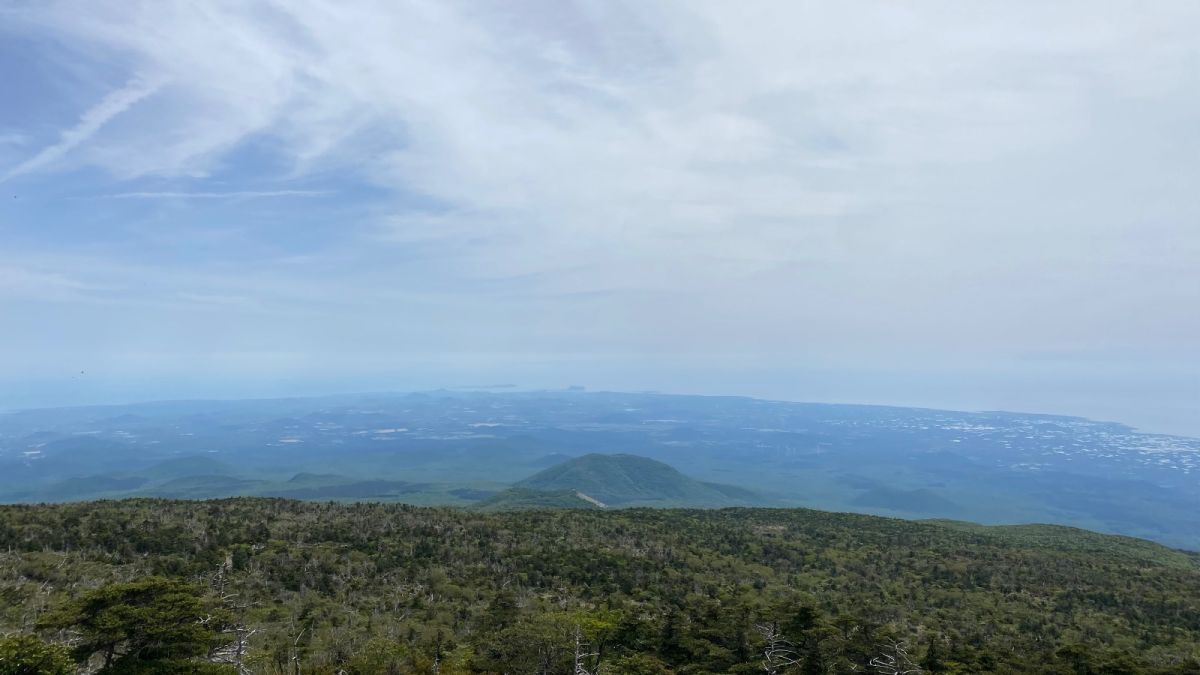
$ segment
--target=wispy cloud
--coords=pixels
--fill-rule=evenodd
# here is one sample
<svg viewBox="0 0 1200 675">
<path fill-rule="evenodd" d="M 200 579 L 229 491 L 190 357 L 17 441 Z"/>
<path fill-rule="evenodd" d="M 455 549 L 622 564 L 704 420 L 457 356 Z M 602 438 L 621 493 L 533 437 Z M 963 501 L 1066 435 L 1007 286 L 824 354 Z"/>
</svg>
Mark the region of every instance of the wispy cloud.
<svg viewBox="0 0 1200 675">
<path fill-rule="evenodd" d="M 31 157 L 12 168 L 0 177 L 0 182 L 6 181 L 14 177 L 48 167 L 77 147 L 86 142 L 112 120 L 158 90 L 164 83 L 160 80 L 137 77 L 120 88 L 112 92 L 83 114 L 75 125 L 62 131 L 57 142 L 44 148 Z"/>
<path fill-rule="evenodd" d="M 973 283 L 993 293 L 996 315 L 1021 315 L 1030 307 L 1005 269 L 1076 265 L 1081 273 L 1029 284 L 1068 297 L 1102 280 L 1073 242 L 1086 233 L 1109 261 L 1127 259 L 1131 213 L 1121 191 L 1163 192 L 1154 204 L 1177 203 L 1184 193 L 1149 176 L 1195 172 L 1180 148 L 1197 143 L 1183 121 L 1199 110 L 1190 26 L 1200 20 L 1196 4 L 1168 2 L 1153 13 L 1110 12 L 1079 24 L 1087 3 L 990 5 L 975 12 L 885 5 L 854 9 L 798 3 L 747 13 L 718 2 L 642 4 L 523 3 L 485 10 L 455 2 L 400 4 L 364 0 L 331 6 L 314 0 L 271 6 L 52 2 L 34 10 L 40 27 L 119 54 L 132 72 L 158 73 L 172 85 L 134 110 L 156 87 L 135 79 L 88 112 L 61 140 L 9 172 L 10 176 L 47 167 L 97 133 L 104 137 L 78 158 L 122 177 L 202 177 L 238 167 L 237 151 L 248 146 L 272 153 L 284 174 L 337 175 L 372 184 L 401 203 L 415 195 L 434 205 L 432 216 L 392 218 L 397 245 L 434 241 L 459 253 L 445 258 L 445 274 L 503 278 L 530 275 L 562 284 L 568 292 L 629 288 L 723 293 L 730 285 L 837 289 L 837 299 L 808 295 L 807 313 L 838 315 L 883 285 L 904 294 L 908 314 L 972 312 L 972 301 L 949 282 L 971 268 Z M 238 189 L 115 193 L 115 198 L 213 200 L 313 196 L 318 192 Z M 1098 147 L 1129 167 L 1120 183 Z M 102 134 L 105 123 L 123 113 L 131 122 Z M 936 288 L 937 307 L 913 307 Z M 1038 173 L 1062 177 L 1052 192 Z M 979 265 L 981 239 L 993 263 Z M 1058 234 L 1027 245 L 1048 227 Z"/>
<path fill-rule="evenodd" d="M 332 191 L 324 190 L 236 190 L 216 192 L 176 191 L 149 191 L 114 193 L 106 197 L 114 199 L 248 199 L 294 197 L 313 197 L 330 195 Z"/>
<path fill-rule="evenodd" d="M 0 299 L 8 299 L 46 301 L 75 301 L 89 297 L 96 293 L 107 290 L 104 286 L 85 281 L 62 271 L 32 268 L 25 266 L 0 262 Z"/>
</svg>

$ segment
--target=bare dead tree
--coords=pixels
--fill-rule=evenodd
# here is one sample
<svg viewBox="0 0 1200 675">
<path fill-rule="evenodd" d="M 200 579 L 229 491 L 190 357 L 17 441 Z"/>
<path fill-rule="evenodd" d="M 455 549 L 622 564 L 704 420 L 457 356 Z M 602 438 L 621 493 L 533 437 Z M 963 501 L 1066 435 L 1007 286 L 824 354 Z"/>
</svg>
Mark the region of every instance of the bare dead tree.
<svg viewBox="0 0 1200 675">
<path fill-rule="evenodd" d="M 259 631 L 250 628 L 239 622 L 223 627 L 221 633 L 230 636 L 230 640 L 210 652 L 209 661 L 233 665 L 237 668 L 239 675 L 249 675 L 251 672 L 244 663 L 249 646 L 250 638 Z M 202 619 L 201 623 L 211 620 L 212 616 Z"/>
<path fill-rule="evenodd" d="M 756 629 L 766 642 L 763 652 L 763 668 L 767 675 L 777 675 L 786 669 L 799 663 L 800 656 L 796 649 L 794 644 L 785 638 L 776 623 L 756 624 Z"/>
<path fill-rule="evenodd" d="M 289 624 L 288 637 L 292 639 L 291 646 L 289 650 L 289 660 L 292 666 L 294 675 L 300 675 L 301 670 L 300 665 L 301 658 L 300 649 L 300 644 L 304 636 L 311 628 L 313 622 L 310 620 L 307 624 L 302 626 L 298 625 L 294 616 L 289 618 Z"/>
<path fill-rule="evenodd" d="M 226 641 L 209 652 L 209 661 L 233 665 L 238 671 L 239 675 L 249 675 L 250 671 L 244 663 L 249 649 L 250 638 L 259 631 L 246 625 L 245 619 L 249 604 L 236 602 L 240 594 L 229 589 L 230 576 L 233 571 L 233 555 L 227 553 L 223 561 L 209 579 L 209 585 L 218 597 L 220 604 L 232 613 L 236 613 L 236 620 L 214 624 L 215 618 L 209 615 L 201 619 L 201 623 L 213 625 L 221 634 L 227 637 Z"/>
<path fill-rule="evenodd" d="M 581 626 L 576 624 L 574 628 L 574 666 L 573 675 L 598 675 L 600 666 L 596 665 L 596 670 L 587 670 L 588 661 L 599 656 L 599 652 L 592 652 L 590 644 L 584 641 Z"/>
<path fill-rule="evenodd" d="M 917 664 L 913 663 L 912 659 L 908 653 L 908 645 L 905 641 L 890 640 L 886 643 L 878 645 L 881 650 L 880 654 L 872 658 L 868 664 L 872 671 L 881 675 L 917 675 L 924 672 Z"/>
</svg>

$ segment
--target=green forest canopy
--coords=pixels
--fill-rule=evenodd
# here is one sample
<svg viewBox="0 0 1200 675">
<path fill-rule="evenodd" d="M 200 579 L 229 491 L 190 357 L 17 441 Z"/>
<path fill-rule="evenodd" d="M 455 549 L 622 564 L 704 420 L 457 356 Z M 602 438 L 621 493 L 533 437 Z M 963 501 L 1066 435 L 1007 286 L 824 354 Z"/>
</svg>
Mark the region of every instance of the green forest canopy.
<svg viewBox="0 0 1200 675">
<path fill-rule="evenodd" d="M 981 528 L 959 523 L 925 523 L 796 509 L 656 510 L 542 510 L 496 513 L 365 503 L 345 504 L 242 498 L 205 502 L 150 500 L 0 507 L 0 632 L 41 637 L 39 645 L 70 644 L 76 658 L 116 672 L 221 672 L 236 663 L 254 673 L 574 673 L 634 674 L 898 672 L 996 673 L 1194 673 L 1200 671 L 1200 558 L 1146 542 L 1057 527 Z"/>
</svg>

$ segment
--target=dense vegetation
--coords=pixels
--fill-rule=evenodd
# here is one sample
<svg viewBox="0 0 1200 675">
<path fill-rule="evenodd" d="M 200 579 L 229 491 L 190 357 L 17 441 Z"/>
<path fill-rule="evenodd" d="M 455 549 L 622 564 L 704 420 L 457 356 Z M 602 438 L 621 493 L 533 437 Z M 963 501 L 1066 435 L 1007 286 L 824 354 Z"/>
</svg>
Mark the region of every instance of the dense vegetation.
<svg viewBox="0 0 1200 675">
<path fill-rule="evenodd" d="M 1200 673 L 1200 563 L 1195 556 L 1136 540 L 1060 528 L 980 528 L 960 523 L 922 523 L 802 510 L 571 510 L 488 513 L 382 504 L 341 504 L 241 498 L 208 502 L 147 500 L 0 508 L 0 632 L 22 637 L 0 638 L 0 673 L 59 673 L 66 654 L 109 672 L 232 672 L 279 673 L 582 673 L 627 674 L 915 672 L 953 673 Z M 47 664 L 43 670 L 4 669 L 22 658 Z"/>
</svg>

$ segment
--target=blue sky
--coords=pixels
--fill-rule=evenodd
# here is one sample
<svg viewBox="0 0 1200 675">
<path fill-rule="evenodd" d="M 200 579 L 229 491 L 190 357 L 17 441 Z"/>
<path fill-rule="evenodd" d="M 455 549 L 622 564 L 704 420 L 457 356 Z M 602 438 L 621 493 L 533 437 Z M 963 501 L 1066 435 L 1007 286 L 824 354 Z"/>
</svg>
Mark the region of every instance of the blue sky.
<svg viewBox="0 0 1200 675">
<path fill-rule="evenodd" d="M 1189 2 L 936 3 L 520 2 L 0 2 L 0 407 L 167 397 L 269 395 L 511 382 L 526 387 L 566 385 L 761 395 L 781 398 L 1060 412 L 1124 421 L 1153 430 L 1200 435 L 1200 45 L 1200 5 Z"/>
</svg>

